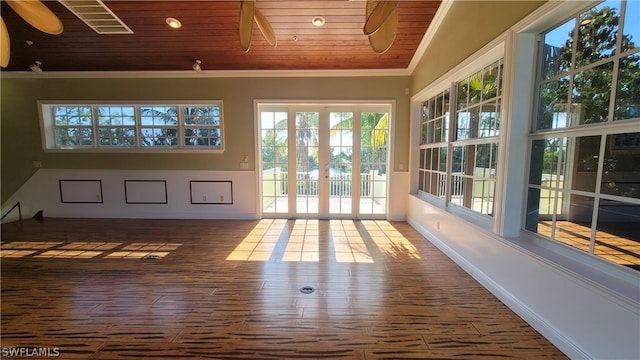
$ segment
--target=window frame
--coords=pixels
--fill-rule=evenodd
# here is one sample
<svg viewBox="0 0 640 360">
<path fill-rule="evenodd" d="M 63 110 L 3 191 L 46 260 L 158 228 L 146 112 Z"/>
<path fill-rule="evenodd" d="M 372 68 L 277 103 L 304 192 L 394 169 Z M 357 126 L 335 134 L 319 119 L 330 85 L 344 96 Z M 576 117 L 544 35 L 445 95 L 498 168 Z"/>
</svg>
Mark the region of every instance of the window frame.
<svg viewBox="0 0 640 360">
<path fill-rule="evenodd" d="M 224 120 L 223 100 L 191 101 L 73 101 L 47 101 L 41 100 L 37 102 L 41 134 L 42 147 L 45 152 L 103 153 L 224 153 L 225 149 Z M 82 126 L 91 129 L 93 142 L 91 145 L 81 146 L 63 146 L 57 145 L 57 139 L 55 133 L 55 128 L 65 128 L 55 124 L 54 109 L 60 106 L 90 107 L 92 120 L 90 126 Z M 135 125 L 100 125 L 97 112 L 98 107 L 134 107 Z M 143 125 L 141 110 L 145 107 L 177 107 L 177 125 Z M 116 146 L 106 145 L 101 145 L 99 134 L 101 129 L 128 128 L 135 127 L 135 145 Z M 174 146 L 164 145 L 144 146 L 143 141 L 142 128 L 164 128 L 168 127 L 175 128 L 177 132 L 176 137 L 178 143 Z M 219 124 L 185 124 L 184 108 L 194 108 L 219 107 Z M 187 145 L 186 142 L 189 138 L 198 139 L 185 134 L 187 129 L 203 129 L 218 130 L 220 146 L 194 145 Z M 208 140 L 215 137 L 207 137 Z M 74 125 L 68 127 L 79 127 Z"/>
<path fill-rule="evenodd" d="M 507 122 L 507 109 L 504 95 L 506 89 L 504 85 L 506 72 L 505 42 L 501 40 L 489 45 L 483 53 L 458 68 L 453 69 L 438 81 L 412 97 L 413 114 L 416 120 L 412 125 L 412 148 L 417 150 L 411 162 L 412 166 L 412 183 L 410 191 L 421 199 L 433 205 L 447 210 L 478 225 L 491 229 L 493 223 L 497 218 L 496 213 L 500 208 L 497 202 L 499 201 L 498 189 L 502 180 L 499 174 L 504 168 L 498 152 L 504 136 L 502 129 L 495 136 L 471 138 L 463 140 L 455 140 L 454 133 L 456 127 L 454 123 L 457 118 L 458 107 L 457 98 L 457 84 L 497 62 L 503 67 L 503 78 L 500 84 L 501 88 L 500 95 L 494 98 L 494 103 L 499 97 L 500 108 L 499 112 L 502 125 Z M 451 156 L 454 146 L 478 145 L 476 144 L 497 144 L 498 148 L 496 165 L 497 169 L 495 176 L 491 179 L 495 185 L 493 193 L 493 210 L 492 215 L 484 214 L 467 207 L 451 203 L 451 184 L 453 172 L 453 160 Z M 442 143 L 422 143 L 422 125 L 427 122 L 423 117 L 423 103 L 446 92 L 449 92 L 449 124 L 444 125 L 448 131 Z M 420 163 L 422 151 L 428 149 L 436 150 L 443 147 L 447 148 L 446 171 L 445 176 L 446 177 L 445 198 L 420 190 L 420 172 L 440 174 L 440 171 L 434 172 L 425 171 Z M 485 106 L 485 100 L 471 106 Z M 473 181 L 484 180 L 474 176 Z"/>
<path fill-rule="evenodd" d="M 602 201 L 611 201 L 636 205 L 640 205 L 640 199 L 603 193 L 601 189 L 603 176 L 608 137 L 628 133 L 638 133 L 640 118 L 631 118 L 617 119 L 615 106 L 618 86 L 618 67 L 621 60 L 633 54 L 640 55 L 640 50 L 636 48 L 619 51 L 621 37 L 617 36 L 616 53 L 586 65 L 576 66 L 576 47 L 579 39 L 574 38 L 569 69 L 564 72 L 548 78 L 543 77 L 544 36 L 575 19 L 574 33 L 579 26 L 579 19 L 581 14 L 603 4 L 603 2 L 595 2 L 572 9 L 564 17 L 554 17 L 552 22 L 546 22 L 542 28 L 536 26 L 538 43 L 535 53 L 535 81 L 531 84 L 534 96 L 527 140 L 527 169 L 523 189 L 524 202 L 521 217 L 522 232 L 541 241 L 544 246 L 554 246 L 568 249 L 568 253 L 581 257 L 587 257 L 596 264 L 604 262 L 621 269 L 626 270 L 624 266 L 612 262 L 601 257 L 595 253 L 600 207 Z M 570 109 L 564 112 L 566 125 L 539 129 L 541 100 L 540 92 L 543 86 L 563 77 L 569 77 L 569 96 L 573 90 L 574 77 L 583 72 L 593 69 L 612 62 L 612 71 L 608 94 L 609 94 L 607 114 L 607 120 L 590 123 L 574 123 Z M 568 139 L 574 148 L 567 147 L 564 152 L 560 151 L 559 163 L 563 162 L 562 154 L 567 155 L 567 161 L 575 161 L 572 156 L 578 139 L 584 139 L 590 137 L 599 137 L 598 160 L 596 167 L 594 189 L 589 191 L 572 187 L 560 186 L 557 180 L 553 186 L 538 185 L 531 182 L 533 147 L 534 142 L 551 139 L 561 139 L 566 144 Z M 554 233 L 559 229 L 555 221 L 565 215 L 565 211 L 571 204 L 571 195 L 593 198 L 593 207 L 590 227 L 591 231 L 588 250 L 582 250 L 566 244 L 556 239 Z M 538 215 L 536 221 L 547 220 L 551 223 L 549 235 L 528 229 L 528 206 L 531 189 L 541 191 L 546 189 L 556 193 L 551 214 Z M 564 183 L 572 183 L 571 178 L 574 172 L 565 175 Z M 539 202 L 542 197 L 538 195 L 537 211 L 543 210 Z M 568 96 L 567 107 L 572 105 L 573 98 Z M 573 165 L 566 165 L 564 170 L 573 168 Z M 621 14 L 618 20 L 622 23 L 624 15 Z M 558 207 L 557 199 L 561 199 L 561 208 Z M 621 8 L 626 6 L 626 2 L 620 2 Z M 617 34 L 623 31 L 621 23 Z M 561 169 L 561 163 L 556 168 Z"/>
</svg>

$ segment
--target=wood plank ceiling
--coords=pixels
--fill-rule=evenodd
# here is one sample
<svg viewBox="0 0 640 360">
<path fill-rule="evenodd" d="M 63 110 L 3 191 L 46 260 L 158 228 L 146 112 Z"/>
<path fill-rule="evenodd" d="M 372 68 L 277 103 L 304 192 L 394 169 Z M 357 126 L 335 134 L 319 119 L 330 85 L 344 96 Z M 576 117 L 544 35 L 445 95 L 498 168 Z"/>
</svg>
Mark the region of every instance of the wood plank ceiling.
<svg viewBox="0 0 640 360">
<path fill-rule="evenodd" d="M 240 1 L 102 1 L 132 30 L 133 34 L 106 35 L 96 33 L 60 3 L 56 1 L 43 2 L 64 22 L 64 32 L 59 35 L 51 35 L 40 32 L 25 22 L 3 1 L 1 7 L 2 17 L 7 26 L 11 41 L 11 58 L 8 66 L 1 71 L 29 71 L 29 65 L 41 60 L 43 71 L 168 71 L 191 70 L 196 59 L 201 60 L 202 70 L 304 70 L 353 69 L 403 69 L 407 68 L 439 6 L 441 1 L 401 1 L 398 7 L 399 24 L 396 38 L 390 50 L 383 54 L 375 54 L 363 32 L 366 2 L 343 0 L 319 1 L 294 0 L 282 1 L 257 0 L 256 6 L 271 23 L 278 40 L 276 49 L 269 46 L 255 24 L 251 48 L 246 54 L 239 46 L 239 24 Z M 165 20 L 169 17 L 177 18 L 183 24 L 181 29 L 170 29 Z M 311 20 L 316 16 L 323 16 L 327 23 L 322 27 L 313 27 Z"/>
</svg>

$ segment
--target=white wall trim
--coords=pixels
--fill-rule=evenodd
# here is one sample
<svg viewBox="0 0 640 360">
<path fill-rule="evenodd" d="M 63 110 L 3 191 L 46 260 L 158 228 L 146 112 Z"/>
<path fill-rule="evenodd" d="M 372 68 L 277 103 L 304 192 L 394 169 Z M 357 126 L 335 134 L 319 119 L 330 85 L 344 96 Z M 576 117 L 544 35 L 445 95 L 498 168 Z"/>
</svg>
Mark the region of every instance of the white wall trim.
<svg viewBox="0 0 640 360">
<path fill-rule="evenodd" d="M 101 78 L 142 78 L 146 79 L 159 78 L 284 78 L 297 77 L 301 78 L 316 77 L 378 77 L 411 76 L 410 70 L 400 68 L 396 69 L 381 69 L 327 70 L 237 70 L 233 71 L 213 70 L 205 70 L 196 72 L 192 70 L 178 71 L 64 71 L 49 72 L 45 71 L 39 73 L 20 71 L 2 72 L 2 78 L 47 79 L 71 79 L 75 78 L 79 79 L 88 78 L 92 79 Z"/>
<path fill-rule="evenodd" d="M 152 218 L 175 219 L 257 219 L 255 190 L 256 175 L 255 171 L 163 170 L 120 170 L 108 169 L 102 170 L 80 169 L 40 169 L 13 195 L 2 206 L 3 212 L 9 209 L 4 206 L 11 206 L 19 201 L 21 205 L 23 217 L 27 219 L 42 209 L 45 217 L 99 218 Z M 167 193 L 167 204 L 127 204 L 125 194 L 125 180 L 149 180 L 166 181 Z M 233 185 L 233 204 L 192 204 L 190 183 L 192 181 L 231 181 Z M 101 203 L 62 203 L 60 197 L 59 180 L 100 180 L 102 186 Z M 13 221 L 17 219 L 7 217 L 4 221 Z"/>
<path fill-rule="evenodd" d="M 555 328 L 544 319 L 514 296 L 502 286 L 483 272 L 439 238 L 424 227 L 412 219 L 408 219 L 407 222 L 452 260 L 514 312 L 540 333 L 548 340 L 572 358 L 589 359 L 594 358 L 573 343 L 570 338 Z"/>
</svg>

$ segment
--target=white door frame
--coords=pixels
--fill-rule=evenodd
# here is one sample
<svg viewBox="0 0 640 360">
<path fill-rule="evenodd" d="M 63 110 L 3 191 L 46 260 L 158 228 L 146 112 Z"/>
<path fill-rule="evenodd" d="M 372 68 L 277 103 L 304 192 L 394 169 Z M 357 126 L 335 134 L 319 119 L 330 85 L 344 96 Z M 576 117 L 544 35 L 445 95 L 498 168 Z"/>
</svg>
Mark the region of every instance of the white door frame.
<svg viewBox="0 0 640 360">
<path fill-rule="evenodd" d="M 262 162 L 261 158 L 262 146 L 262 139 L 260 125 L 260 112 L 264 107 L 268 107 L 270 111 L 280 111 L 289 113 L 289 132 L 296 127 L 295 122 L 295 112 L 303 110 L 320 112 L 319 130 L 321 134 L 329 134 L 329 121 L 322 121 L 323 115 L 327 120 L 331 111 L 339 111 L 343 109 L 354 112 L 353 147 L 353 163 L 358 165 L 352 167 L 352 176 L 360 176 L 360 150 L 361 115 L 363 111 L 379 111 L 388 112 L 389 116 L 386 169 L 386 199 L 385 214 L 360 214 L 359 204 L 360 190 L 360 181 L 353 185 L 352 191 L 358 201 L 353 201 L 352 195 L 352 214 L 329 214 L 328 204 L 329 196 L 329 181 L 319 181 L 324 175 L 325 164 L 322 159 L 326 159 L 327 167 L 330 160 L 329 151 L 329 136 L 319 135 L 319 170 L 318 197 L 323 196 L 327 199 L 320 203 L 318 214 L 307 214 L 294 212 L 292 207 L 295 197 L 289 196 L 289 212 L 285 214 L 269 213 L 270 217 L 320 218 L 377 219 L 387 219 L 389 215 L 389 184 L 391 179 L 393 154 L 394 132 L 395 100 L 355 100 L 350 101 L 338 100 L 288 100 L 254 99 L 254 121 L 256 172 L 256 190 L 257 195 L 256 208 L 259 219 L 264 216 L 262 201 Z M 292 190 L 291 181 L 289 181 L 289 195 L 295 194 L 295 183 Z M 289 154 L 289 169 L 293 160 L 295 172 L 295 156 L 291 157 Z M 295 150 L 295 140 L 290 136 L 289 147 L 293 144 Z"/>
</svg>

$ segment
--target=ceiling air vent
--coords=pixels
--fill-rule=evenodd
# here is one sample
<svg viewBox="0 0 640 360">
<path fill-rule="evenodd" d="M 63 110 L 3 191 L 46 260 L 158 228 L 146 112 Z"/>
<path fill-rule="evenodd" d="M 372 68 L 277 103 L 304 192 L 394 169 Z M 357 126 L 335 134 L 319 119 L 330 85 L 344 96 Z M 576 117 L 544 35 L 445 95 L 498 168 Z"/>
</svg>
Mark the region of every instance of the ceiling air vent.
<svg viewBox="0 0 640 360">
<path fill-rule="evenodd" d="M 58 0 L 62 4 L 95 31 L 99 34 L 130 34 L 134 32 L 106 6 L 99 0 Z"/>
</svg>

